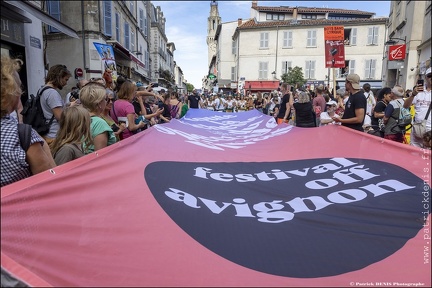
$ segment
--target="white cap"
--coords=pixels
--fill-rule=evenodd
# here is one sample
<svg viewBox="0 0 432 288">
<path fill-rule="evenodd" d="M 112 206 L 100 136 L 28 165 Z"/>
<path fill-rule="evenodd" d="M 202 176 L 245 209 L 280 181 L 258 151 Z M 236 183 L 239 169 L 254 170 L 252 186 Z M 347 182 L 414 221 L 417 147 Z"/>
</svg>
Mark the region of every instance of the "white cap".
<svg viewBox="0 0 432 288">
<path fill-rule="evenodd" d="M 326 105 L 336 106 L 338 104 L 333 100 L 331 100 L 327 102 Z"/>
</svg>

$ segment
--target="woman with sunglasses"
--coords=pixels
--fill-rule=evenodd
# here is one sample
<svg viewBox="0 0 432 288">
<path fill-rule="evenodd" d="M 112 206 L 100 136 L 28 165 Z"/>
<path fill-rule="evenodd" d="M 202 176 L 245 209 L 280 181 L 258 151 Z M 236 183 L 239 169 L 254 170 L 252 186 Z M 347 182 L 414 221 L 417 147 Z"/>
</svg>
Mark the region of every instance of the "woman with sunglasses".
<svg viewBox="0 0 432 288">
<path fill-rule="evenodd" d="M 114 121 L 110 115 L 110 112 L 112 108 L 113 104 L 115 100 L 114 92 L 110 89 L 106 89 L 106 95 L 108 100 L 104 110 L 101 116 L 107 123 L 110 126 L 114 133 L 114 134 L 119 142 L 120 136 L 122 132 L 126 129 L 126 127 L 124 123 L 120 124 L 118 124 Z"/>
<path fill-rule="evenodd" d="M 90 82 L 81 89 L 80 94 L 80 98 L 82 106 L 88 110 L 91 116 L 91 120 L 90 129 L 94 144 L 89 146 L 86 152 L 86 154 L 96 151 L 113 144 L 116 143 L 117 140 L 112 129 L 102 117 L 103 112 L 107 104 L 108 100 L 105 87 L 101 84 L 96 82 Z"/>
</svg>

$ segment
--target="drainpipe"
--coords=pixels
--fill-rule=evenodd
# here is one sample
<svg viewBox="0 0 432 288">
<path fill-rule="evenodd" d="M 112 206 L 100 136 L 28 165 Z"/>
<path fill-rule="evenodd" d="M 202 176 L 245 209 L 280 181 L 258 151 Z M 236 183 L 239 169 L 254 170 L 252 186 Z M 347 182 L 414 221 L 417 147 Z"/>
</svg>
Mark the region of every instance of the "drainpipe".
<svg viewBox="0 0 432 288">
<path fill-rule="evenodd" d="M 84 14 L 84 2 L 85 1 L 81 0 L 81 5 L 82 23 L 82 39 L 83 57 L 83 67 L 85 71 L 86 74 L 88 69 L 86 62 L 86 55 L 85 50 L 86 52 L 85 41 L 85 37 Z"/>
<path fill-rule="evenodd" d="M 274 70 L 276 74 L 274 75 L 277 75 L 277 64 L 278 48 L 278 38 L 279 24 L 277 27 L 276 47 L 276 51 L 275 64 L 275 70 Z"/>
</svg>

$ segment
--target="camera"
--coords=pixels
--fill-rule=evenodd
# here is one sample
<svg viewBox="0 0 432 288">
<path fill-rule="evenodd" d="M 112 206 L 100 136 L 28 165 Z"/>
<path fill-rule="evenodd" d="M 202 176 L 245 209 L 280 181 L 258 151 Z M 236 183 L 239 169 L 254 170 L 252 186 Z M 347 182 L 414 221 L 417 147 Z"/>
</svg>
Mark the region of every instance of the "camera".
<svg viewBox="0 0 432 288">
<path fill-rule="evenodd" d="M 70 96 L 69 101 L 71 101 L 78 100 L 79 98 L 79 90 L 74 90 L 70 92 Z"/>
</svg>

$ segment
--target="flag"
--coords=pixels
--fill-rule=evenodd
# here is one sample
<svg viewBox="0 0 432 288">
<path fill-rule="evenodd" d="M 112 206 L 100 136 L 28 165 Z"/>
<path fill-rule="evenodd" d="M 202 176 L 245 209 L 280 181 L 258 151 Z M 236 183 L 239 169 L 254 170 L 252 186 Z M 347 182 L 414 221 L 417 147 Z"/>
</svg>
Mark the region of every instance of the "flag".
<svg viewBox="0 0 432 288">
<path fill-rule="evenodd" d="M 411 285 L 430 286 L 430 152 L 336 125 L 313 128 L 300 128 L 285 124 L 277 125 L 274 119 L 255 110 L 239 113 L 224 113 L 191 108 L 183 118 L 153 127 L 99 151 L 1 188 L 1 269 L 30 286 L 289 286 L 392 286 Z"/>
</svg>

